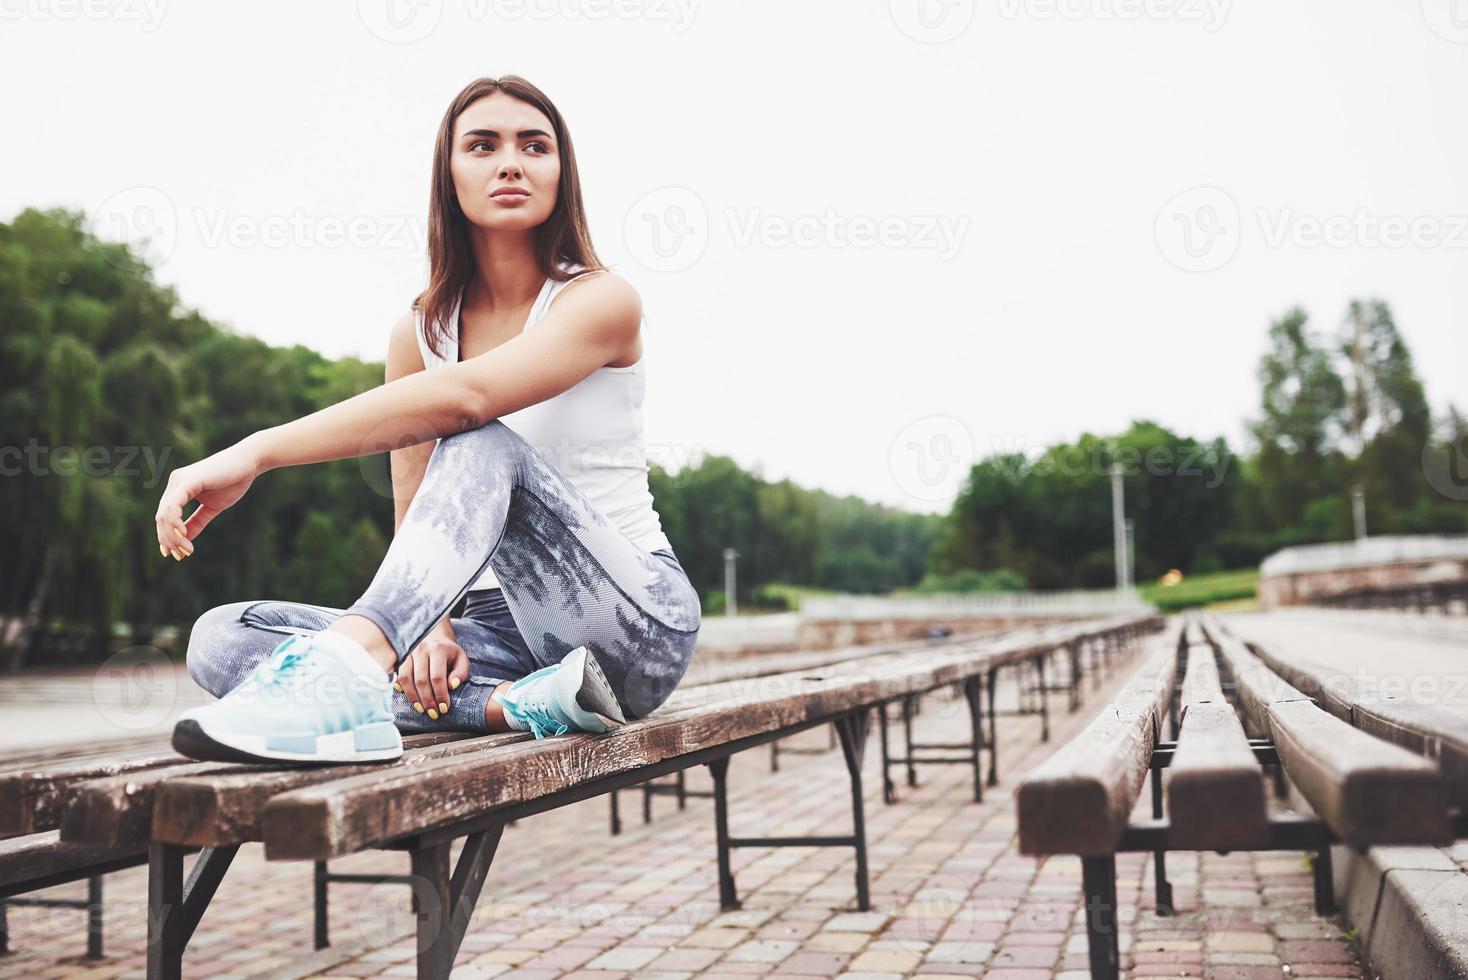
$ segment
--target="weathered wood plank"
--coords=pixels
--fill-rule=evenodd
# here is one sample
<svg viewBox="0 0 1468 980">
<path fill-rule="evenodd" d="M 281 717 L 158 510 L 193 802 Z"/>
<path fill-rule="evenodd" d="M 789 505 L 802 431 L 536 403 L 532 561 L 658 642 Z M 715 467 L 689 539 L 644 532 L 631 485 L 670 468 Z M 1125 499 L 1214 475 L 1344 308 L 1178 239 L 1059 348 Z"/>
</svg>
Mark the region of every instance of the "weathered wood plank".
<svg viewBox="0 0 1468 980">
<path fill-rule="evenodd" d="M 403 757 L 390 763 L 261 769 L 242 765 L 223 772 L 173 778 L 153 788 L 154 807 L 151 812 L 152 839 L 197 846 L 222 846 L 261 839 L 260 819 L 266 804 L 275 795 L 359 775 L 374 777 L 389 772 L 416 772 L 428 761 L 481 752 L 489 748 L 534 740 L 527 732 L 485 734 L 455 733 L 458 738 L 446 738 L 405 750 Z M 106 827 L 63 825 L 62 832 L 67 839 L 91 840 Z"/>
<path fill-rule="evenodd" d="M 81 780 L 106 777 L 188 764 L 194 761 L 176 753 L 164 743 L 163 747 L 153 744 L 133 753 L 90 755 L 65 758 L 16 767 L 0 774 L 0 838 L 28 834 L 58 827 L 67 787 Z"/>
<path fill-rule="evenodd" d="M 95 873 L 143 863 L 146 859 L 146 848 L 129 848 L 119 849 L 83 844 L 71 844 L 60 841 L 57 831 L 51 830 L 0 841 L 0 897 L 6 897 Z"/>
<path fill-rule="evenodd" d="M 1379 674 L 1368 676 L 1338 668 L 1320 658 L 1305 657 L 1295 641 L 1272 639 L 1258 644 L 1250 642 L 1250 649 L 1268 666 L 1287 677 L 1304 692 L 1321 699 L 1329 711 L 1363 731 L 1436 761 L 1449 785 L 1450 797 L 1461 808 L 1468 808 L 1468 717 L 1464 711 L 1459 674 L 1414 674 L 1426 683 L 1420 688 L 1403 683 L 1398 694 L 1381 683 Z M 1357 629 L 1355 622 L 1331 623 L 1330 618 L 1318 618 L 1311 624 L 1320 627 L 1324 643 L 1334 639 L 1326 630 L 1331 625 Z M 1380 673 L 1406 669 L 1393 664 L 1388 648 L 1384 648 Z"/>
<path fill-rule="evenodd" d="M 1357 847 L 1369 844 L 1445 844 L 1453 842 L 1447 788 L 1440 772 L 1430 761 L 1349 725 L 1282 680 L 1228 631 L 1218 630 L 1213 638 L 1237 680 L 1241 694 L 1247 691 L 1252 711 L 1259 715 L 1289 776 L 1322 820 L 1344 841 Z"/>
<path fill-rule="evenodd" d="M 1179 636 L 1174 632 L 1150 639 L 1142 666 L 1131 676 L 1122 692 L 1079 735 L 1031 771 L 1021 783 L 1017 795 L 1020 853 L 1036 855 L 1055 854 L 1110 855 L 1118 844 L 1150 766 L 1152 753 L 1173 686 Z"/>
<path fill-rule="evenodd" d="M 1181 696 L 1182 717 L 1178 743 L 1169 772 L 1167 792 L 1171 844 L 1180 848 L 1203 850 L 1242 850 L 1267 846 L 1270 834 L 1262 772 L 1235 711 L 1224 698 L 1217 665 L 1210 645 L 1191 645 Z"/>
<path fill-rule="evenodd" d="M 153 790 L 165 780 L 215 771 L 269 772 L 270 766 L 243 766 L 213 762 L 200 762 L 173 752 L 167 741 L 147 743 L 151 754 L 136 756 L 103 754 L 64 759 L 31 769 L 22 767 L 0 775 L 0 791 L 15 789 L 16 797 L 0 799 L 0 812 L 25 834 L 60 828 L 62 841 L 118 846 L 146 843 L 147 837 L 135 837 L 134 831 L 146 828 L 151 818 Z M 416 733 L 404 737 L 405 748 L 464 736 L 459 733 Z"/>
</svg>

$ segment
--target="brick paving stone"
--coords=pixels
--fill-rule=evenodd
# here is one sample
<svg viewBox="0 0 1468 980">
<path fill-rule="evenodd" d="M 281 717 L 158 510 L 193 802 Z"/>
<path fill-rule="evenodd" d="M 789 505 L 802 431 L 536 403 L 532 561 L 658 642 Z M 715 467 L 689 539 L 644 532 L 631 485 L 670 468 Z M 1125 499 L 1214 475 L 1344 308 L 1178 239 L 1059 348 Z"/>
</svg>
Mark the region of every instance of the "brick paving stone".
<svg viewBox="0 0 1468 980">
<path fill-rule="evenodd" d="M 724 966 L 736 962 L 749 962 L 778 963 L 794 953 L 799 945 L 795 940 L 766 940 L 756 939 L 747 941 L 729 950 L 722 962 Z"/>
<path fill-rule="evenodd" d="M 843 971 L 852 957 L 841 954 L 810 952 L 797 952 L 779 964 L 773 973 L 783 977 L 791 974 L 799 975 L 832 976 Z"/>
</svg>

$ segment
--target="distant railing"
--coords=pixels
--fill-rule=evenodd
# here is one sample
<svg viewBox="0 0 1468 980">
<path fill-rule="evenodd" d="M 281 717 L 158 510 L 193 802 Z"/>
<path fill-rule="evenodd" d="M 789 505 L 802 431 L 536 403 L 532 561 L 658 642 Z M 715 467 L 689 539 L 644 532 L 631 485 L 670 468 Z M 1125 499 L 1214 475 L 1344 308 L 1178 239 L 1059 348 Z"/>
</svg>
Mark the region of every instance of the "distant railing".
<svg viewBox="0 0 1468 980">
<path fill-rule="evenodd" d="M 1320 571 L 1328 571 L 1404 563 L 1418 563 L 1438 561 L 1468 561 L 1468 536 L 1436 536 L 1422 535 L 1369 537 L 1348 542 L 1330 543 L 1286 548 L 1265 558 L 1260 567 L 1261 578 Z"/>
<path fill-rule="evenodd" d="M 1384 609 L 1422 613 L 1436 611 L 1446 614 L 1460 613 L 1468 615 L 1468 579 L 1449 582 L 1416 583 L 1398 586 L 1361 588 L 1328 595 L 1313 596 L 1307 601 L 1312 605 L 1349 609 Z"/>
<path fill-rule="evenodd" d="M 887 597 L 881 596 L 824 596 L 803 598 L 800 610 L 802 618 L 848 620 L 926 618 L 1118 614 L 1145 611 L 1152 608 L 1135 589 L 1123 591 L 1112 589 L 1045 592 L 1014 592 Z"/>
</svg>

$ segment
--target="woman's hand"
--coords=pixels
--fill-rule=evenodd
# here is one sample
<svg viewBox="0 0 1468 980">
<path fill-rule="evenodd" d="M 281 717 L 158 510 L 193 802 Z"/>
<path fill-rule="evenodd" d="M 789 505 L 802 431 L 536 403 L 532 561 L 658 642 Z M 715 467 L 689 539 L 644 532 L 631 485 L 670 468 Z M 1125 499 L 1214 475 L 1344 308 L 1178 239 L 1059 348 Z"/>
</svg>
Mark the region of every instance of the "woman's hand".
<svg viewBox="0 0 1468 980">
<path fill-rule="evenodd" d="M 412 652 L 399 668 L 394 686 L 418 712 L 425 713 L 435 721 L 449 710 L 451 692 L 468 679 L 470 663 L 466 653 L 457 643 L 450 626 L 445 625 L 429 634 Z"/>
<path fill-rule="evenodd" d="M 172 471 L 156 512 L 155 521 L 160 553 L 180 560 L 194 552 L 193 541 L 213 519 L 241 498 L 261 471 L 259 460 L 244 441 L 197 462 Z M 185 521 L 182 510 L 193 499 L 200 504 Z"/>
</svg>

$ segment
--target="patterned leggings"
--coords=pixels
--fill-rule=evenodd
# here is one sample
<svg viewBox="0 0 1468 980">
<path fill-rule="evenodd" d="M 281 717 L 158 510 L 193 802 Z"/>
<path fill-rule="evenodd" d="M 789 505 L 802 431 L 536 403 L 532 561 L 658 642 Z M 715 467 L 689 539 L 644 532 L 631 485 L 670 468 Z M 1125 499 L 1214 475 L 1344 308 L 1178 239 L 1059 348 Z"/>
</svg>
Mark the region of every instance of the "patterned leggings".
<svg viewBox="0 0 1468 980">
<path fill-rule="evenodd" d="M 201 687 L 220 697 L 236 687 L 290 633 L 315 633 L 348 612 L 376 622 L 396 650 L 399 665 L 467 592 L 464 616 L 450 619 L 455 636 L 470 661 L 470 679 L 451 694 L 449 712 L 435 721 L 415 711 L 402 694 L 394 694 L 395 720 L 402 731 L 464 730 L 486 732 L 485 706 L 495 686 L 555 663 L 584 643 L 603 669 L 628 720 L 646 716 L 667 700 L 687 670 L 701 624 L 700 600 L 672 550 L 645 551 L 614 526 L 566 477 L 515 431 L 497 419 L 481 427 L 441 438 L 431 456 L 421 483 L 367 592 L 346 609 L 281 600 L 239 601 L 210 609 L 195 622 L 186 652 L 189 674 Z M 486 566 L 492 569 L 502 588 L 468 592 Z"/>
</svg>

